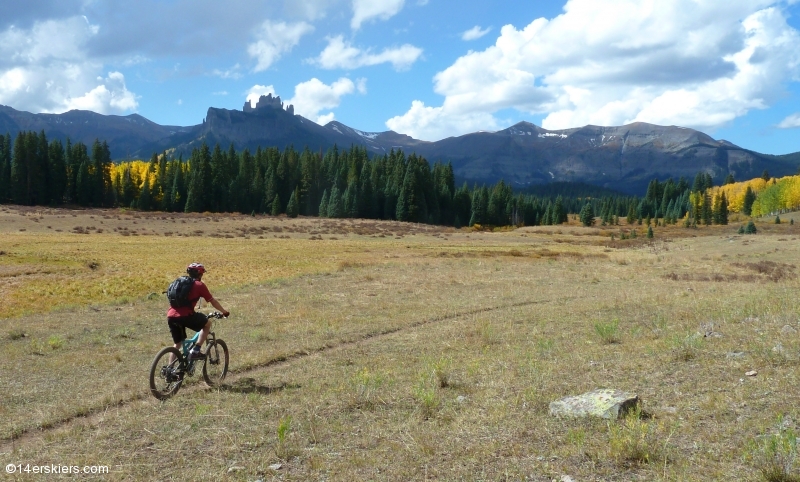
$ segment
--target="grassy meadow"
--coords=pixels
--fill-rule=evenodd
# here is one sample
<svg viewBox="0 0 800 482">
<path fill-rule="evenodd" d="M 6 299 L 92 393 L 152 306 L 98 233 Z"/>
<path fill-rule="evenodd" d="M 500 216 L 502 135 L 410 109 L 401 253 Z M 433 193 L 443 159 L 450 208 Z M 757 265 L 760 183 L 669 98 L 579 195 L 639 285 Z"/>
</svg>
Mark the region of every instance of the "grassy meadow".
<svg viewBox="0 0 800 482">
<path fill-rule="evenodd" d="M 798 283 L 800 225 L 759 220 L 757 235 L 736 235 L 739 224 L 698 228 L 658 227 L 651 241 L 639 225 L 637 239 L 620 240 L 620 227 L 549 226 L 490 232 L 376 221 L 41 209 L 4 206 L 0 214 L 0 464 L 109 465 L 107 480 L 562 480 L 766 480 L 769 469 L 800 478 L 790 434 L 797 431 L 800 357 Z M 165 319 L 166 302 L 161 292 L 192 261 L 204 262 L 209 271 L 203 281 L 233 316 L 215 323 L 215 332 L 230 346 L 232 371 L 221 389 L 209 389 L 195 375 L 173 399 L 161 403 L 149 395 L 146 375 L 155 352 L 171 342 Z M 548 415 L 549 402 L 598 388 L 614 388 L 638 394 L 647 417 L 617 421 L 557 419 Z M 10 480 L 34 480 L 35 476 L 5 475 Z"/>
</svg>

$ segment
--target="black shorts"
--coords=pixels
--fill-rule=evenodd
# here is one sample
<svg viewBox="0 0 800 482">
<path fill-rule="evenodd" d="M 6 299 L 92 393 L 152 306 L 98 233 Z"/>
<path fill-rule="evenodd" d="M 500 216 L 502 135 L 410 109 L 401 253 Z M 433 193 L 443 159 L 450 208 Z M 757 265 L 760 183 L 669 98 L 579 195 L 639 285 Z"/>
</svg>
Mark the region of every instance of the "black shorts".
<svg viewBox="0 0 800 482">
<path fill-rule="evenodd" d="M 201 313 L 193 313 L 192 315 L 180 317 L 168 317 L 168 324 L 172 338 L 174 343 L 180 343 L 187 338 L 186 328 L 189 328 L 197 332 L 201 331 L 208 321 L 207 317 Z"/>
</svg>

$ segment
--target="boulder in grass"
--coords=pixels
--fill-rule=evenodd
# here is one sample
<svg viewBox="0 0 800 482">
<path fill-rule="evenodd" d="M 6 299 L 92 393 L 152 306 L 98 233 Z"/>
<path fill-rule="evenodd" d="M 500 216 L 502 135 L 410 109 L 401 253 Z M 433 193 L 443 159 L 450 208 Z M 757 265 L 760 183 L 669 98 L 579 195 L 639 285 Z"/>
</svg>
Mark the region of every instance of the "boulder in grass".
<svg viewBox="0 0 800 482">
<path fill-rule="evenodd" d="M 598 389 L 581 395 L 566 397 L 550 403 L 549 407 L 551 415 L 561 417 L 598 417 L 608 419 L 614 419 L 622 417 L 630 411 L 635 409 L 641 401 L 637 395 L 613 389 Z"/>
</svg>

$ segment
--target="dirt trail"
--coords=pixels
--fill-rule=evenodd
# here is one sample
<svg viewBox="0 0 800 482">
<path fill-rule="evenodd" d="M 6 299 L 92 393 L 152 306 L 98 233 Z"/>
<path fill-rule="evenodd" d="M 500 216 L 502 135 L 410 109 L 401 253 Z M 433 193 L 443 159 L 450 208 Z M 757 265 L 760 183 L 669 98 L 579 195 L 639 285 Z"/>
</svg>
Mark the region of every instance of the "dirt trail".
<svg viewBox="0 0 800 482">
<path fill-rule="evenodd" d="M 229 372 L 225 385 L 234 384 L 241 378 L 290 363 L 306 357 L 324 352 L 344 350 L 373 340 L 416 329 L 430 324 L 483 313 L 552 302 L 552 300 L 530 300 L 526 301 L 460 311 L 436 316 L 406 325 L 366 334 L 347 341 L 321 346 L 311 350 L 300 350 L 289 355 L 277 357 L 239 370 L 234 369 Z M 36 442 L 47 434 L 79 422 L 89 425 L 97 424 L 110 416 L 115 416 L 123 410 L 127 410 L 139 403 L 152 403 L 149 391 L 141 393 L 141 395 L 124 400 L 116 404 L 90 409 L 83 413 L 58 420 L 46 429 L 28 429 L 15 437 L 0 440 L 0 454 L 11 454 L 21 447 Z M 203 384 L 196 383 L 182 389 L 176 396 L 178 397 L 201 390 L 209 389 Z M 565 303 L 575 297 L 569 297 L 558 300 Z"/>
</svg>

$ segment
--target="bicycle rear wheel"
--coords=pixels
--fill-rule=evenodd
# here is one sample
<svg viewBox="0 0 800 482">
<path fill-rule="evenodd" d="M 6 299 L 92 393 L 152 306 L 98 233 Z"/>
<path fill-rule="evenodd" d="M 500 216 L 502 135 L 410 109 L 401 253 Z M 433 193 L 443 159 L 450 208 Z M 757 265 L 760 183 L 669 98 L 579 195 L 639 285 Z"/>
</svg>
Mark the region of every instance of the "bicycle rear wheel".
<svg viewBox="0 0 800 482">
<path fill-rule="evenodd" d="M 173 347 L 165 347 L 156 356 L 152 363 L 149 376 L 150 390 L 152 395 L 159 400 L 166 400 L 176 393 L 180 388 L 184 379 L 184 375 L 183 358 L 179 350 Z M 174 358 L 170 364 L 170 357 Z"/>
<path fill-rule="evenodd" d="M 212 387 L 220 385 L 224 379 L 228 370 L 229 354 L 227 346 L 224 341 L 219 338 L 214 341 L 209 343 L 206 352 L 205 361 L 203 365 L 203 377 L 207 385 Z"/>
</svg>

